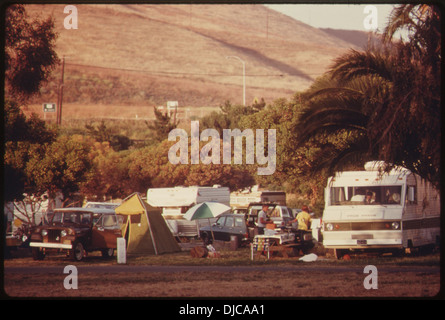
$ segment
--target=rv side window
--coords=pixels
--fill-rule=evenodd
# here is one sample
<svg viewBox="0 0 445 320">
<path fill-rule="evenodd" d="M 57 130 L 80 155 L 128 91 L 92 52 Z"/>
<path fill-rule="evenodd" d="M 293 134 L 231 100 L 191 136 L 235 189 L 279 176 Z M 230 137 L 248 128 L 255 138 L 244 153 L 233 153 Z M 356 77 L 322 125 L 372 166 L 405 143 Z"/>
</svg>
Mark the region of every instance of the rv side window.
<svg viewBox="0 0 445 320">
<path fill-rule="evenodd" d="M 332 187 L 331 190 L 331 204 L 334 205 L 340 205 L 346 201 L 345 191 L 345 187 Z"/>
<path fill-rule="evenodd" d="M 401 186 L 359 186 L 357 187 L 335 187 L 331 188 L 331 205 L 378 205 L 401 204 Z"/>
</svg>

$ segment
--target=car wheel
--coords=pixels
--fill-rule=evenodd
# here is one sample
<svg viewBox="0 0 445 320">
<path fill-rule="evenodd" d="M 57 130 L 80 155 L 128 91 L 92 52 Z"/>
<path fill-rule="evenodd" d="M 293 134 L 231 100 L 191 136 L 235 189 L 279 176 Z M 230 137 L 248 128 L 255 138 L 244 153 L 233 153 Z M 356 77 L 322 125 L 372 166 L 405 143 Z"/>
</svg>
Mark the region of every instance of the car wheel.
<svg viewBox="0 0 445 320">
<path fill-rule="evenodd" d="M 73 245 L 73 249 L 71 251 L 71 258 L 75 260 L 76 261 L 81 261 L 84 257 L 84 249 L 83 245 L 80 241 L 76 241 Z"/>
<path fill-rule="evenodd" d="M 34 260 L 43 260 L 45 256 L 45 253 L 39 248 L 33 248 L 32 251 L 32 255 Z"/>
<path fill-rule="evenodd" d="M 114 249 L 112 248 L 108 248 L 110 249 L 105 249 L 101 250 L 102 256 L 104 258 L 109 258 L 113 257 L 114 253 Z"/>
<path fill-rule="evenodd" d="M 339 260 L 343 258 L 343 257 L 347 252 L 347 250 L 343 249 L 334 249 L 334 254 L 335 258 Z"/>
</svg>

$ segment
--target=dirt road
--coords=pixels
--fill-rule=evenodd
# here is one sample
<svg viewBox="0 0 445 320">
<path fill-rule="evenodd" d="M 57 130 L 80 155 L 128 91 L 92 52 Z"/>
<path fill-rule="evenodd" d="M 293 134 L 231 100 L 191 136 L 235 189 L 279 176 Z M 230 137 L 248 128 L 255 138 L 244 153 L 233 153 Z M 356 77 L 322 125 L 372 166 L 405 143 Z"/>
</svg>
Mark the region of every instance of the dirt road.
<svg viewBox="0 0 445 320">
<path fill-rule="evenodd" d="M 12 298 L 23 297 L 99 297 L 194 298 L 203 297 L 224 298 L 243 297 L 256 298 L 351 297 L 433 297 L 440 292 L 440 268 L 436 266 L 376 266 L 375 283 L 377 287 L 373 289 L 367 289 L 364 283 L 370 282 L 368 273 L 364 273 L 364 265 L 325 266 L 299 263 L 294 265 L 278 266 L 174 266 L 120 265 L 83 265 L 76 267 L 77 276 L 75 280 L 77 285 L 77 289 L 67 289 L 65 283 L 69 280 L 73 282 L 73 272 L 64 272 L 64 266 L 7 266 L 4 270 L 4 290 L 6 295 Z"/>
<path fill-rule="evenodd" d="M 328 266 L 312 265 L 287 266 L 279 266 L 275 265 L 267 266 L 160 266 L 132 265 L 117 265 L 95 266 L 77 266 L 78 273 L 114 274 L 115 273 L 154 273 L 161 272 L 166 273 L 189 272 L 203 273 L 216 272 L 228 272 L 235 273 L 245 272 L 249 273 L 256 272 L 306 272 L 310 273 L 315 272 L 322 272 L 331 274 L 340 273 L 358 273 L 363 272 L 364 267 L 356 266 Z M 63 272 L 64 266 L 32 266 L 22 267 L 5 267 L 5 274 L 59 274 Z M 411 273 L 434 274 L 440 273 L 440 267 L 414 266 L 407 267 L 385 266 L 378 268 L 378 271 L 386 273 Z"/>
</svg>

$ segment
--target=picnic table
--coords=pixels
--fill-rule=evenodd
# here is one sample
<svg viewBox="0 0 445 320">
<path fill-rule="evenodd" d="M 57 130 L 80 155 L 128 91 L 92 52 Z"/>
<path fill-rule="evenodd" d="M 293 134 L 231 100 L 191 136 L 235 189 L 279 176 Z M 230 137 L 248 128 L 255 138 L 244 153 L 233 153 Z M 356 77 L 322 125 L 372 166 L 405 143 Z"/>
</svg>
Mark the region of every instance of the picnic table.
<svg viewBox="0 0 445 320">
<path fill-rule="evenodd" d="M 292 251 L 294 246 L 296 246 L 295 241 L 295 233 L 290 233 L 285 232 L 283 233 L 279 233 L 272 235 L 256 235 L 253 240 L 251 244 L 251 260 L 254 260 L 255 252 L 257 257 L 265 253 L 268 260 L 270 258 L 270 253 L 276 252 L 287 258 L 289 257 L 288 253 Z"/>
</svg>

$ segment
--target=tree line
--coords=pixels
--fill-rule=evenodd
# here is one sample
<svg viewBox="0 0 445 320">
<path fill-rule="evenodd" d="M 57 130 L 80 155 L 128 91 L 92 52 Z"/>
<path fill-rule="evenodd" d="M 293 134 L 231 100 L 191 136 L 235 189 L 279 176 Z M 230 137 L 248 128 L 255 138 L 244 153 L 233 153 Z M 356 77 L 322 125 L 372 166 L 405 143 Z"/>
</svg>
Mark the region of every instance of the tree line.
<svg viewBox="0 0 445 320">
<path fill-rule="evenodd" d="M 87 124 L 83 133 L 68 134 L 61 128 L 47 125 L 35 115 L 26 118 L 21 110 L 30 96 L 37 94 L 42 84 L 60 61 L 54 50 L 57 37 L 52 18 L 31 21 L 22 5 L 13 5 L 6 10 L 5 75 L 4 119 L 5 123 L 4 178 L 5 201 L 14 201 L 49 198 L 61 193 L 66 206 L 78 198 L 99 199 L 122 198 L 135 191 L 145 193 L 149 187 L 159 187 L 220 184 L 235 190 L 258 184 L 300 195 L 318 209 L 323 207 L 323 191 L 326 178 L 335 171 L 361 168 L 367 160 L 384 160 L 388 164 L 387 171 L 400 164 L 440 188 L 440 99 L 441 71 L 440 12 L 437 7 L 425 5 L 402 5 L 395 7 L 382 37 L 376 39 L 361 51 L 352 50 L 336 59 L 329 70 L 315 81 L 308 90 L 297 92 L 289 99 L 279 99 L 267 105 L 263 99 L 248 106 L 234 105 L 227 101 L 221 105 L 220 110 L 200 119 L 200 129 L 212 128 L 220 131 L 220 137 L 223 129 L 277 129 L 277 165 L 275 173 L 269 176 L 256 176 L 256 165 L 221 164 L 175 165 L 168 162 L 168 152 L 173 142 L 167 140 L 168 131 L 177 126 L 168 115 L 155 111 L 157 121 L 146 124 L 153 134 L 150 145 L 133 147 L 128 137 L 112 133 L 103 123 L 96 127 Z M 407 39 L 393 39 L 399 30 L 407 30 Z"/>
</svg>

